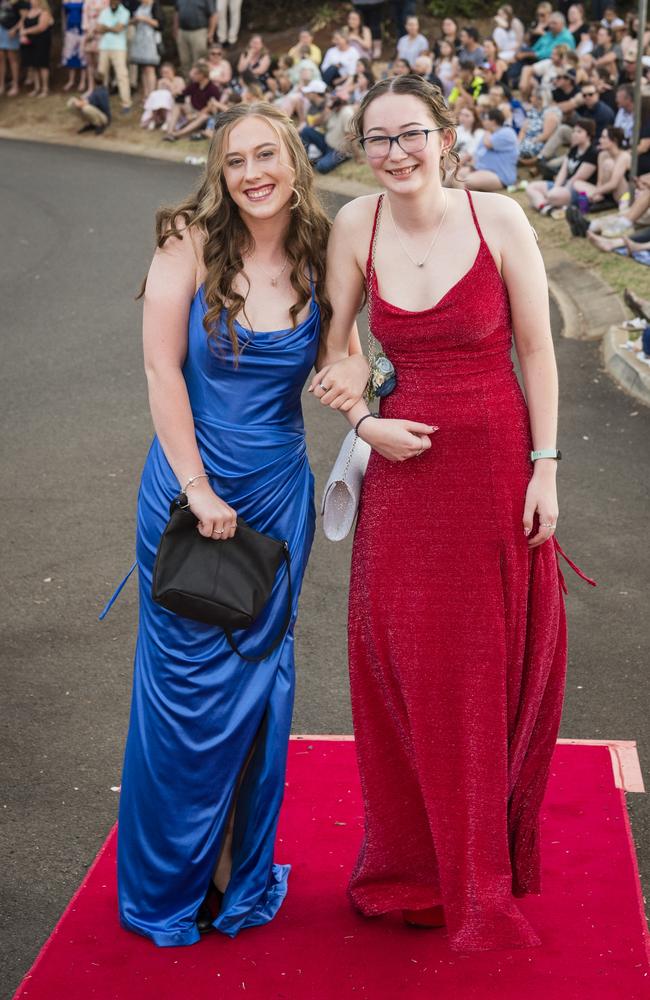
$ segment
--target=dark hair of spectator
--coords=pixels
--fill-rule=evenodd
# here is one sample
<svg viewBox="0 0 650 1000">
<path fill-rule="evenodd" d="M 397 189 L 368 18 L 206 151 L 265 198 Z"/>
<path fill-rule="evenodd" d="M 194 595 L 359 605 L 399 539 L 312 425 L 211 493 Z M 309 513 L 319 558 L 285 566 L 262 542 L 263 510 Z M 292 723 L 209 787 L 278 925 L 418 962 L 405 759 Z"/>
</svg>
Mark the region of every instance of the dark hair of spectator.
<svg viewBox="0 0 650 1000">
<path fill-rule="evenodd" d="M 502 111 L 498 108 L 487 108 L 481 115 L 482 119 L 487 119 L 495 123 L 500 126 L 503 126 L 505 121 L 505 117 Z"/>
<path fill-rule="evenodd" d="M 456 142 L 456 123 L 455 116 L 450 110 L 440 89 L 432 85 L 422 77 L 415 74 L 409 74 L 378 81 L 364 96 L 351 121 L 350 129 L 352 136 L 359 138 L 363 136 L 363 127 L 364 117 L 370 105 L 379 98 L 387 94 L 415 96 L 424 106 L 436 125 L 443 128 L 451 134 L 452 142 L 440 164 L 441 178 L 444 180 L 448 173 L 455 175 L 459 164 L 459 155 L 453 148 Z"/>
<path fill-rule="evenodd" d="M 475 63 L 470 60 L 460 60 L 459 65 L 460 70 L 470 71 L 471 70 L 474 75 L 476 68 Z"/>
<path fill-rule="evenodd" d="M 622 129 L 612 125 L 608 125 L 603 129 L 610 141 L 614 143 L 620 148 L 624 147 L 625 137 Z"/>
<path fill-rule="evenodd" d="M 617 87 L 617 92 L 623 92 L 627 95 L 630 100 L 634 100 L 634 86 L 630 84 L 622 84 Z"/>
<path fill-rule="evenodd" d="M 612 29 L 604 25 L 599 25 L 598 30 L 606 33 L 609 39 L 610 43 L 613 43 L 614 35 Z"/>
<path fill-rule="evenodd" d="M 461 30 L 465 32 L 474 42 L 478 43 L 480 39 L 480 36 L 477 28 L 473 25 L 464 26 Z"/>
<path fill-rule="evenodd" d="M 580 128 L 587 133 L 592 141 L 595 137 L 596 129 L 596 125 L 593 119 L 578 117 L 573 121 L 573 128 L 577 127 Z"/>
</svg>

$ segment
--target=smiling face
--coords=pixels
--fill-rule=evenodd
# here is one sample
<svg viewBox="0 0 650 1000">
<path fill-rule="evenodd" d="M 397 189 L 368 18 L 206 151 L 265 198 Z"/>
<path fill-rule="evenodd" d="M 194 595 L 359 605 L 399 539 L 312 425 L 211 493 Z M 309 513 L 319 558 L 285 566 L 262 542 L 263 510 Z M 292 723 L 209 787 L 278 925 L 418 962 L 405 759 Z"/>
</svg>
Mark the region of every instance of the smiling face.
<svg viewBox="0 0 650 1000">
<path fill-rule="evenodd" d="M 223 167 L 223 176 L 230 196 L 239 209 L 242 218 L 259 221 L 269 219 L 284 211 L 288 213 L 293 191 L 292 185 L 294 174 L 289 152 L 273 126 L 262 118 L 252 114 L 239 122 L 231 129 L 227 139 Z"/>
<path fill-rule="evenodd" d="M 387 190 L 407 194 L 414 194 L 440 178 L 439 167 L 443 143 L 448 147 L 451 137 L 442 131 L 429 133 L 425 147 L 415 152 L 406 152 L 394 142 L 389 153 L 379 158 L 368 157 L 368 162 L 379 181 Z M 435 121 L 427 105 L 419 98 L 411 94 L 397 94 L 387 93 L 372 101 L 365 112 L 363 124 L 364 137 L 395 135 L 413 130 L 439 128 L 439 122 Z"/>
</svg>

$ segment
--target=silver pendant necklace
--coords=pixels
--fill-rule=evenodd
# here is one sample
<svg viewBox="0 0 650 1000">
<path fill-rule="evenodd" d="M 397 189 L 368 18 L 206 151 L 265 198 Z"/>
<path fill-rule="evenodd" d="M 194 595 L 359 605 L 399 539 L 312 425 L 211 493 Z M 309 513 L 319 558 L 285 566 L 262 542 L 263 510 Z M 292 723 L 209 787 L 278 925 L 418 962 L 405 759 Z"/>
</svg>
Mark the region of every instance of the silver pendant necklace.
<svg viewBox="0 0 650 1000">
<path fill-rule="evenodd" d="M 401 247 L 408 259 L 418 268 L 422 268 L 426 262 L 436 242 L 440 232 L 447 212 L 448 202 L 448 196 L 443 188 L 445 203 L 442 215 L 440 221 L 430 244 L 422 260 L 418 261 L 413 258 L 406 248 L 403 242 L 393 216 L 389 200 L 389 206 L 392 224 Z"/>
<path fill-rule="evenodd" d="M 286 257 L 282 269 L 274 276 L 270 275 L 259 263 L 252 258 L 248 258 L 269 280 L 273 287 L 277 286 L 278 281 L 286 269 L 288 262 L 288 257 Z"/>
</svg>

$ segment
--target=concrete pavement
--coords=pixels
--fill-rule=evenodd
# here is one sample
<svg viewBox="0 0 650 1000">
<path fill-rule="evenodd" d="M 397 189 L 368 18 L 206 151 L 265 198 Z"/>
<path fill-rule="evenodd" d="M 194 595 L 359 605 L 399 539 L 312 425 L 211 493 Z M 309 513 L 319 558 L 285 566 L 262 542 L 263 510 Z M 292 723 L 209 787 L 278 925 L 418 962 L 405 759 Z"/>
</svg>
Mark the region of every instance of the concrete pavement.
<svg viewBox="0 0 650 1000">
<path fill-rule="evenodd" d="M 133 300 L 152 253 L 154 211 L 159 204 L 180 199 L 197 178 L 192 168 L 156 161 L 27 143 L 0 142 L 0 173 L 6 265 L 0 277 L 3 318 L 1 370 L 4 599 L 0 608 L 4 708 L 2 714 L 2 943 L 0 996 L 10 996 L 75 889 L 114 820 L 127 715 L 136 615 L 136 586 L 130 585 L 103 625 L 96 622 L 100 606 L 131 563 L 138 477 L 151 435 L 140 348 L 140 305 Z M 647 557 L 642 554 L 648 498 L 650 413 L 616 388 L 602 370 L 597 344 L 556 339 L 561 378 L 561 541 L 566 550 L 601 585 L 594 591 L 569 574 L 570 661 L 562 737 L 639 739 L 642 765 L 647 766 Z M 294 732 L 351 732 L 344 637 L 349 543 L 327 544 L 319 530 L 303 592 L 297 639 L 298 684 Z M 343 420 L 306 399 L 305 408 L 318 497 L 345 428 Z M 644 884 L 650 884 L 649 809 L 646 795 L 627 796 Z M 344 199 L 330 193 L 333 211 Z"/>
</svg>

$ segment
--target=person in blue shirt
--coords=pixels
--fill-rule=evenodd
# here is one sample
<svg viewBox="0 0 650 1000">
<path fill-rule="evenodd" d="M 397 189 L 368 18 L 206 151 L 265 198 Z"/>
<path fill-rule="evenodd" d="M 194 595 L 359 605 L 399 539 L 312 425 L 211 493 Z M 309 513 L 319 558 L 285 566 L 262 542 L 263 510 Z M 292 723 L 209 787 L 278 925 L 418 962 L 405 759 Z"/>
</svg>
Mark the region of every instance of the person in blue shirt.
<svg viewBox="0 0 650 1000">
<path fill-rule="evenodd" d="M 554 48 L 559 44 L 566 44 L 570 49 L 575 49 L 576 45 L 573 35 L 566 26 L 566 22 L 563 14 L 558 11 L 554 11 L 549 18 L 548 26 L 548 30 L 534 43 L 532 47 L 539 61 L 549 58 Z"/>
<path fill-rule="evenodd" d="M 512 127 L 506 126 L 503 112 L 498 108 L 489 108 L 481 116 L 484 133 L 478 144 L 470 166 L 459 170 L 457 177 L 464 187 L 477 191 L 499 191 L 515 183 L 517 175 L 518 145 L 515 131 Z"/>
</svg>

